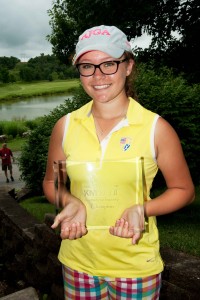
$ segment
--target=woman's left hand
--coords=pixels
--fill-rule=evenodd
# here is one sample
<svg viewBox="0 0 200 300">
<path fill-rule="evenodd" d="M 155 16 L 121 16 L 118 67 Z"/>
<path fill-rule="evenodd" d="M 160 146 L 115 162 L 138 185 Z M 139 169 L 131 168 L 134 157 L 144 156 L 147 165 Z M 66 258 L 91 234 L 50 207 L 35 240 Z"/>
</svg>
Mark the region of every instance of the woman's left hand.
<svg viewBox="0 0 200 300">
<path fill-rule="evenodd" d="M 141 238 L 144 227 L 145 222 L 144 217 L 144 206 L 142 205 L 135 205 L 125 210 L 120 219 L 116 221 L 115 226 L 110 227 L 109 231 L 112 235 L 124 238 L 132 238 L 132 244 L 136 244 L 139 239 Z"/>
</svg>

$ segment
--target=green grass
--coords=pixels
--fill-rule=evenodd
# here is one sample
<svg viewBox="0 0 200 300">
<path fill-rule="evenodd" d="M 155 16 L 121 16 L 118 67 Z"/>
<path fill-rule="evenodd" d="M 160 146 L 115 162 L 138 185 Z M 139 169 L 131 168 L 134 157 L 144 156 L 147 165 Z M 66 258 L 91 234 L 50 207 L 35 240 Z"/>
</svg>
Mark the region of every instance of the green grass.
<svg viewBox="0 0 200 300">
<path fill-rule="evenodd" d="M 157 217 L 159 233 L 160 235 L 160 242 L 161 246 L 166 247 L 164 246 L 170 247 L 177 250 L 192 254 L 200 257 L 200 236 L 199 232 L 200 224 L 200 187 L 196 187 L 196 198 L 194 202 L 190 205 L 174 213 L 168 215 Z"/>
<path fill-rule="evenodd" d="M 13 152 L 21 151 L 21 149 L 25 142 L 26 142 L 26 138 L 14 138 L 16 139 L 12 139 L 9 141 L 7 143 L 8 149 L 9 147 L 12 151 Z"/>
<path fill-rule="evenodd" d="M 0 135 L 6 135 L 7 141 L 9 141 L 18 138 L 22 138 L 24 133 L 37 127 L 40 122 L 42 118 L 43 117 L 39 117 L 32 120 L 24 120 L 23 118 L 21 119 L 14 119 L 10 121 L 0 121 Z"/>
<path fill-rule="evenodd" d="M 46 200 L 44 196 L 39 196 L 41 197 L 33 197 L 28 199 L 21 202 L 20 203 L 21 206 L 25 209 L 38 220 L 41 222 L 45 221 L 44 220 L 44 216 L 46 213 L 50 213 L 54 214 L 55 212 L 55 206 L 51 204 Z"/>
<path fill-rule="evenodd" d="M 200 236 L 199 232 L 200 224 L 200 187 L 197 187 L 196 192 L 196 200 L 190 205 L 182 209 L 175 213 L 163 216 L 157 217 L 158 223 L 158 227 L 160 235 L 160 243 L 162 247 L 166 246 L 187 253 L 200 257 Z M 35 197 L 22 201 L 24 202 L 19 203 L 37 219 L 42 222 L 44 221 L 44 217 L 45 213 L 55 213 L 55 207 L 46 200 L 45 197 Z"/>
<path fill-rule="evenodd" d="M 0 100 L 3 101 L 9 99 L 17 99 L 21 97 L 28 97 L 60 93 L 70 93 L 74 91 L 79 85 L 79 81 L 76 79 L 72 79 L 74 80 L 69 80 L 51 81 L 53 82 L 46 81 L 42 81 L 31 83 L 21 83 L 0 84 Z"/>
</svg>

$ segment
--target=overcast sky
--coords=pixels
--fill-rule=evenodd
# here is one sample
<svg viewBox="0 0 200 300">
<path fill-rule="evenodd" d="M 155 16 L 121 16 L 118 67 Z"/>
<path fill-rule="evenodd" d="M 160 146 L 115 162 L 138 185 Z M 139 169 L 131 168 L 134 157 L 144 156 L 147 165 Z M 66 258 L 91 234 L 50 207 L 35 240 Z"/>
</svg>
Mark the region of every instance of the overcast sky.
<svg viewBox="0 0 200 300">
<path fill-rule="evenodd" d="M 0 0 L 0 57 L 5 56 L 9 57 L 12 56 L 19 58 L 22 61 L 26 61 L 33 57 L 40 56 L 41 53 L 48 54 L 52 54 L 52 48 L 51 44 L 47 41 L 46 36 L 51 33 L 51 28 L 49 24 L 50 18 L 48 15 L 47 11 L 52 8 L 52 0 Z M 148 45 L 149 39 L 144 36 L 138 39 L 137 39 L 133 46 L 138 45 L 136 46 L 144 47 Z"/>
<path fill-rule="evenodd" d="M 27 60 L 33 57 L 38 56 L 42 53 L 47 54 L 52 54 L 51 48 L 52 50 L 51 44 L 47 41 L 46 36 L 51 32 L 51 28 L 49 24 L 50 17 L 48 15 L 47 10 L 52 8 L 52 0 L 0 0 L 0 56 L 5 56 L 9 57 L 12 56 L 17 57 L 22 60 Z"/>
</svg>

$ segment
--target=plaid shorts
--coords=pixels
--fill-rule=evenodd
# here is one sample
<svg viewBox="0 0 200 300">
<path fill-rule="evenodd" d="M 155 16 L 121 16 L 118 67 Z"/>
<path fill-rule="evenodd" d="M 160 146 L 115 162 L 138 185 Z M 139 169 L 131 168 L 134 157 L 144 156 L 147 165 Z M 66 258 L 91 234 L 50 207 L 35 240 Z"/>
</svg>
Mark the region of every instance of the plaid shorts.
<svg viewBox="0 0 200 300">
<path fill-rule="evenodd" d="M 161 274 L 159 274 L 143 278 L 113 278 L 92 276 L 85 273 L 76 271 L 69 268 L 63 265 L 63 273 L 64 287 L 65 299 L 70 300 L 74 299 L 91 300 L 126 300 L 130 299 L 151 300 L 158 300 L 159 298 L 161 283 Z"/>
</svg>

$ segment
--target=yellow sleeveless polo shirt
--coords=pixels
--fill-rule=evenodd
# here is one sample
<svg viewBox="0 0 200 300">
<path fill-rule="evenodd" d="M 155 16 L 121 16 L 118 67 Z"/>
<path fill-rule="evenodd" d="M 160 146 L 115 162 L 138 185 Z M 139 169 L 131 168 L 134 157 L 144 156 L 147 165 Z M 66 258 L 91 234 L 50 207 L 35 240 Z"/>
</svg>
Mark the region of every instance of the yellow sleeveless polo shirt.
<svg viewBox="0 0 200 300">
<path fill-rule="evenodd" d="M 88 234 L 78 240 L 62 240 L 58 257 L 61 262 L 72 269 L 95 276 L 135 278 L 148 276 L 160 273 L 163 269 L 163 263 L 159 251 L 159 240 L 155 217 L 148 218 L 148 223 L 142 237 L 136 245 L 132 245 L 131 240 L 113 236 L 109 232 L 108 228 L 116 223 L 125 209 L 135 204 L 141 204 L 145 201 L 150 201 L 149 195 L 153 180 L 158 170 L 155 158 L 154 147 L 154 130 L 158 115 L 146 109 L 130 97 L 130 101 L 127 113 L 127 118 L 120 122 L 100 144 L 96 134 L 94 121 L 91 113 L 92 101 L 75 111 L 71 113 L 63 139 L 63 148 L 67 158 L 67 171 L 71 184 L 71 193 L 78 198 L 86 205 Z"/>
</svg>

